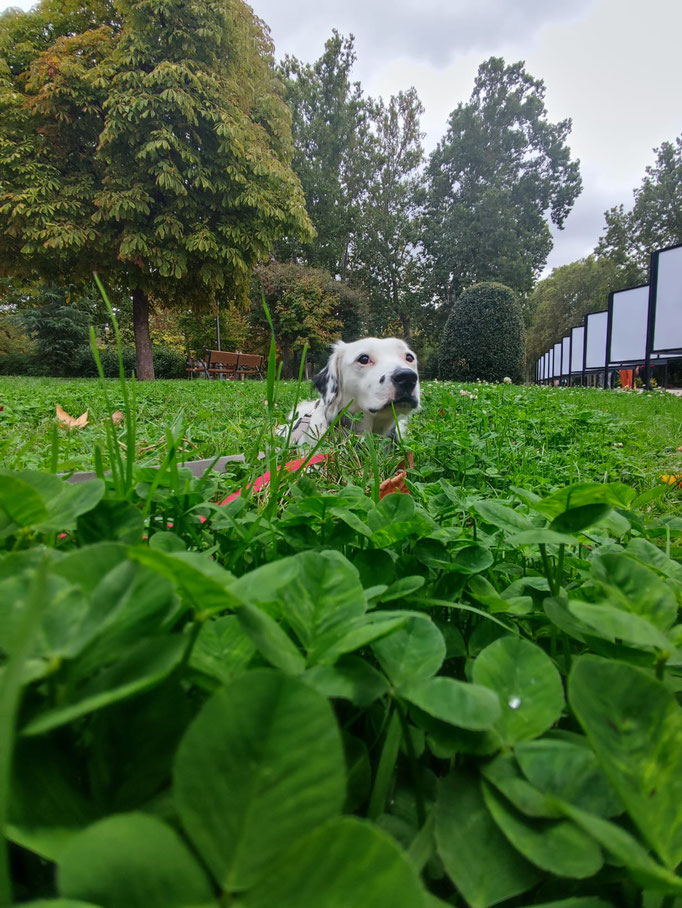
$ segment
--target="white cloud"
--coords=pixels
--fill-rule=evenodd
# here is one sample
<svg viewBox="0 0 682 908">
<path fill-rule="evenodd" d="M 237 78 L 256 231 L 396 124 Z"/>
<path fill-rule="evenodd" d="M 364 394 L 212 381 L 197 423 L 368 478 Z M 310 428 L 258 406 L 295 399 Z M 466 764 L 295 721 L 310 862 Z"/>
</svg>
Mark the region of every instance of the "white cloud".
<svg viewBox="0 0 682 908">
<path fill-rule="evenodd" d="M 271 27 L 276 39 L 286 51 L 308 60 L 307 48 L 322 34 L 326 36 L 333 26 L 343 33 L 355 33 L 359 45 L 367 44 L 373 54 L 381 58 L 406 55 L 415 60 L 427 61 L 437 69 L 447 66 L 456 54 L 473 50 L 485 52 L 491 44 L 513 40 L 528 40 L 544 22 L 572 20 L 591 4 L 594 0 L 574 0 L 570 5 L 563 0 L 432 0 L 330 0 L 322 3 L 318 0 L 253 0 L 254 9 Z"/>
</svg>

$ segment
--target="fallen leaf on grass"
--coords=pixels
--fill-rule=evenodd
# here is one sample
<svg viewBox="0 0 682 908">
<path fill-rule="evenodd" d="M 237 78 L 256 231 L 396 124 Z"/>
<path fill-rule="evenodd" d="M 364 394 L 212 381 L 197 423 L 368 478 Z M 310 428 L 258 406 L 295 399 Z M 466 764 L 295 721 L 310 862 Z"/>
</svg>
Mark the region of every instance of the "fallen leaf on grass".
<svg viewBox="0 0 682 908">
<path fill-rule="evenodd" d="M 124 420 L 124 415 L 122 411 L 118 410 L 111 415 L 111 420 L 114 425 L 118 425 L 120 423 Z"/>
<path fill-rule="evenodd" d="M 398 466 L 398 472 L 392 477 L 383 481 L 379 487 L 379 498 L 380 500 L 389 494 L 396 493 L 411 494 L 410 490 L 407 486 L 405 482 L 407 474 L 407 468 L 414 469 L 414 457 L 413 452 L 407 450 L 405 459 Z"/>
<path fill-rule="evenodd" d="M 396 475 L 380 483 L 379 490 L 379 500 L 383 499 L 386 495 L 396 493 L 411 494 L 410 491 L 405 482 L 406 472 L 402 471 Z"/>
<path fill-rule="evenodd" d="M 77 418 L 72 417 L 57 404 L 56 405 L 56 415 L 59 422 L 71 429 L 78 428 L 82 428 L 88 424 L 88 410 L 87 410 Z"/>
</svg>

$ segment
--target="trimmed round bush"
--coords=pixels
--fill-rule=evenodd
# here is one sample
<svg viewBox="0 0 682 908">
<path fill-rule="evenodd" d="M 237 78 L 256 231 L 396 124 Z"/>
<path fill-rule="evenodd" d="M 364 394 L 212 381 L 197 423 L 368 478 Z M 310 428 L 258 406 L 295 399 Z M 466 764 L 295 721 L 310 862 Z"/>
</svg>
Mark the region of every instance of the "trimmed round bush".
<svg viewBox="0 0 682 908">
<path fill-rule="evenodd" d="M 498 283 L 488 282 L 474 285 L 462 294 L 454 303 L 445 325 L 439 353 L 439 377 L 444 380 L 473 381 L 477 379 L 499 382 L 508 377 L 518 384 L 524 379 L 525 343 L 525 332 L 521 308 L 515 293 L 508 287 Z"/>
</svg>

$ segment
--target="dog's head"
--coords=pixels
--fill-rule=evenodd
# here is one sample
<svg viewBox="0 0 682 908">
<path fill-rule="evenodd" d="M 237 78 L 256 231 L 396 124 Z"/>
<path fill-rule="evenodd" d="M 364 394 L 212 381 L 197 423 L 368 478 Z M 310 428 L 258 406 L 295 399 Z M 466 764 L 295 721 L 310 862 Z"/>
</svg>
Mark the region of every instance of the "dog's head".
<svg viewBox="0 0 682 908">
<path fill-rule="evenodd" d="M 314 377 L 313 381 L 324 402 L 326 419 L 329 423 L 350 403 L 349 412 L 353 414 L 361 411 L 371 418 L 372 428 L 381 425 L 380 431 L 389 430 L 393 423 L 393 408 L 398 416 L 405 417 L 420 405 L 420 390 L 416 356 L 404 341 L 396 338 L 366 338 L 350 343 L 339 341 L 335 344 L 327 365 Z"/>
</svg>

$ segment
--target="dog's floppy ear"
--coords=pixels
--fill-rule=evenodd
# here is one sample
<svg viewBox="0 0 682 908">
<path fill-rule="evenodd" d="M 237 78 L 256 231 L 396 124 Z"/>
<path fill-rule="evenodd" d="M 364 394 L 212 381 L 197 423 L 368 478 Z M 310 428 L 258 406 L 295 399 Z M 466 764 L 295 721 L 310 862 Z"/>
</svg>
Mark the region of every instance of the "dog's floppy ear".
<svg viewBox="0 0 682 908">
<path fill-rule="evenodd" d="M 323 400 L 327 422 L 331 423 L 343 407 L 341 389 L 341 378 L 340 359 L 341 351 L 345 344 L 339 340 L 334 346 L 331 356 L 323 369 L 313 377 L 313 384 Z"/>
</svg>

